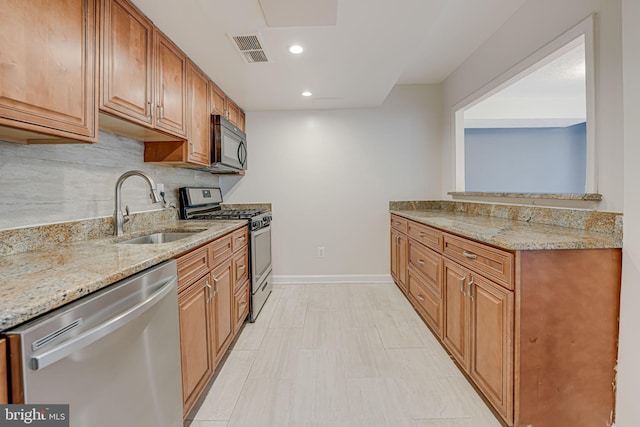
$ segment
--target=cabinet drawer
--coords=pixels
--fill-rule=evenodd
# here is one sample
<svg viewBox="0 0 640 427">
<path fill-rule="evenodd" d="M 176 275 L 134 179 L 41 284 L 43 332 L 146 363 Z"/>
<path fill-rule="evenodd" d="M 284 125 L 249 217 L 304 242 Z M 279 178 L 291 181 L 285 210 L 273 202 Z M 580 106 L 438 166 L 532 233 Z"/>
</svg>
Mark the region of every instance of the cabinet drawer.
<svg viewBox="0 0 640 427">
<path fill-rule="evenodd" d="M 231 256 L 232 252 L 232 236 L 233 235 L 229 234 L 216 240 L 208 245 L 209 253 L 209 268 L 211 269 L 215 267 L 219 264 L 226 259 Z"/>
<path fill-rule="evenodd" d="M 237 252 L 238 250 L 247 246 L 248 242 L 248 227 L 244 227 L 232 233 L 232 248 L 233 252 Z"/>
<path fill-rule="evenodd" d="M 409 221 L 407 227 L 407 234 L 412 238 L 428 247 L 440 252 L 442 251 L 443 243 L 443 233 L 436 229 L 424 225 Z"/>
<path fill-rule="evenodd" d="M 418 271 L 428 279 L 435 284 L 439 284 L 433 290 L 439 295 L 441 295 L 441 290 L 439 285 L 441 282 L 441 269 L 442 263 L 440 254 L 410 239 L 409 240 L 409 265 L 413 268 Z"/>
<path fill-rule="evenodd" d="M 405 234 L 407 233 L 407 228 L 408 220 L 403 218 L 396 215 L 391 215 L 391 227 Z"/>
<path fill-rule="evenodd" d="M 513 279 L 514 257 L 512 253 L 488 246 L 480 243 L 474 242 L 447 234 L 444 238 L 444 249 L 443 253 L 447 256 L 475 270 L 486 277 L 495 281 L 509 289 L 513 289 Z"/>
<path fill-rule="evenodd" d="M 237 290 L 248 278 L 248 271 L 249 267 L 248 258 L 248 250 L 238 251 L 234 256 L 234 260 L 233 264 L 234 270 L 234 290 Z"/>
<path fill-rule="evenodd" d="M 209 271 L 209 256 L 207 247 L 206 246 L 179 257 L 177 260 L 178 282 L 178 291 L 182 290 L 192 283 L 193 283 L 203 275 Z"/>
<path fill-rule="evenodd" d="M 431 286 L 428 286 L 426 281 L 421 276 L 411 269 L 408 274 L 409 278 L 409 293 L 410 297 L 413 301 L 414 305 L 417 305 L 418 311 L 438 336 L 441 336 L 442 314 L 443 305 L 441 296 L 434 294 L 431 290 Z"/>
<path fill-rule="evenodd" d="M 248 315 L 249 311 L 249 282 L 247 279 L 234 294 L 234 332 L 237 332 Z"/>
</svg>

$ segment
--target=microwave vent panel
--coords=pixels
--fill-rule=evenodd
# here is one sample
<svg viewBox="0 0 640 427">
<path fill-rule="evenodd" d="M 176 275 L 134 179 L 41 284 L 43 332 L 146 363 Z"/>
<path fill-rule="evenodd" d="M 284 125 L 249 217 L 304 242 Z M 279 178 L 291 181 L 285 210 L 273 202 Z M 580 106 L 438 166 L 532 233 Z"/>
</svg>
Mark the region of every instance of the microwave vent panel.
<svg viewBox="0 0 640 427">
<path fill-rule="evenodd" d="M 238 50 L 245 62 L 250 63 L 271 62 L 263 47 L 259 34 L 248 34 L 246 35 L 231 35 L 230 37 L 233 41 L 236 48 Z"/>
</svg>

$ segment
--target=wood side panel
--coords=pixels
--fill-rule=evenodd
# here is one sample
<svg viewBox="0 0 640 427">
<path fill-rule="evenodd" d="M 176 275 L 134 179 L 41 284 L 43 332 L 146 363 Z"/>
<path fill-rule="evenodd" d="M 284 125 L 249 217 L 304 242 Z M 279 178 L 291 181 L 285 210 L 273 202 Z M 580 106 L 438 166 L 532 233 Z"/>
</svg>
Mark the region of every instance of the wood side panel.
<svg viewBox="0 0 640 427">
<path fill-rule="evenodd" d="M 619 302 L 621 274 L 621 249 L 593 249 L 588 250 L 523 251 L 519 253 L 519 279 L 516 291 L 519 296 L 517 300 L 516 359 L 516 399 L 519 403 L 516 409 L 515 426 L 604 426 L 609 424 L 614 408 L 614 384 L 617 350 Z"/>
<path fill-rule="evenodd" d="M 9 352 L 8 354 L 10 366 L 9 384 L 10 388 L 10 403 L 15 404 L 20 404 L 24 403 L 24 393 L 22 371 L 23 373 L 22 361 L 22 357 L 20 345 L 20 335 L 12 335 L 7 337 L 9 348 Z"/>
<path fill-rule="evenodd" d="M 0 338 L 0 404 L 5 404 L 9 403 L 9 390 L 8 377 L 7 342 L 5 338 Z"/>
</svg>

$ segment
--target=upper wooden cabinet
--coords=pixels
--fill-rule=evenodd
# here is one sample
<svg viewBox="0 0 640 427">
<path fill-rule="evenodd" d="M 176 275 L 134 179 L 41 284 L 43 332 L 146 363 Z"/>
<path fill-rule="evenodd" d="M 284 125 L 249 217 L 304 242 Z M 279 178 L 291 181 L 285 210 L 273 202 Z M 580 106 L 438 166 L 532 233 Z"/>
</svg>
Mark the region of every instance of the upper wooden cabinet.
<svg viewBox="0 0 640 427">
<path fill-rule="evenodd" d="M 152 22 L 141 13 L 127 0 L 101 0 L 101 57 L 100 80 L 100 106 L 101 110 L 143 125 L 152 126 L 154 113 L 153 102 L 154 98 L 153 89 L 153 41 L 154 27 Z"/>
<path fill-rule="evenodd" d="M 175 44 L 156 28 L 155 37 L 156 68 L 155 73 L 156 82 L 155 100 L 157 110 L 155 122 L 156 127 L 183 137 L 187 137 L 187 57 Z"/>
<path fill-rule="evenodd" d="M 96 9 L 96 0 L 35 0 L 29 1 L 10 0 L 2 2 L 0 17 L 0 104 L 0 139 L 31 143 L 92 142 L 97 141 Z"/>
<path fill-rule="evenodd" d="M 209 83 L 209 98 L 211 114 L 220 115 L 224 117 L 237 127 L 243 131 L 245 131 L 245 114 L 238 105 L 233 102 L 216 84 L 211 81 Z"/>
</svg>

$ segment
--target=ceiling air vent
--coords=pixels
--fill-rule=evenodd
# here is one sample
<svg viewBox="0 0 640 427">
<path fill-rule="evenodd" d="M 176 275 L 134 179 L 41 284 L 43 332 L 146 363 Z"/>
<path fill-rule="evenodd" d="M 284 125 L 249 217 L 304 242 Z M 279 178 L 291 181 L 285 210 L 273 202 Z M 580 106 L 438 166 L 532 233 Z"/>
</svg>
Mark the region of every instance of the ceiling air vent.
<svg viewBox="0 0 640 427">
<path fill-rule="evenodd" d="M 263 48 L 259 34 L 250 34 L 248 35 L 236 35 L 230 36 L 245 62 L 252 63 L 269 62 L 269 58 Z"/>
</svg>

